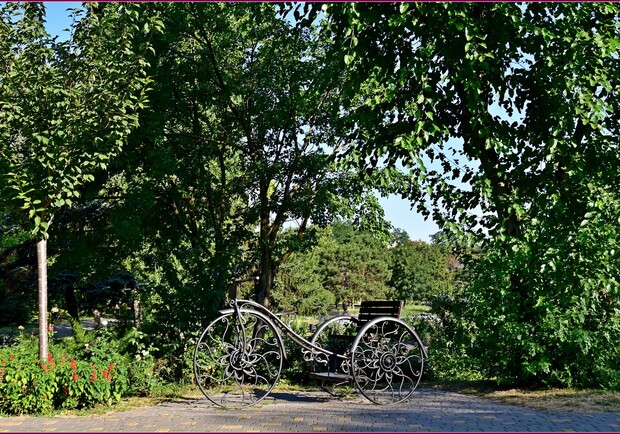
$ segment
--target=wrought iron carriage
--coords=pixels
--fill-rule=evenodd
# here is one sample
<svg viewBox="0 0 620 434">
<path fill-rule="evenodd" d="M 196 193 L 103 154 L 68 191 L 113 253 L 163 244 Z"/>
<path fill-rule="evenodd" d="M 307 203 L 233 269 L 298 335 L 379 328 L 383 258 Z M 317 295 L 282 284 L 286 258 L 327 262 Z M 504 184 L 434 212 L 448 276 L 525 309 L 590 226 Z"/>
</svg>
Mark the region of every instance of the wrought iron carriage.
<svg viewBox="0 0 620 434">
<path fill-rule="evenodd" d="M 194 353 L 194 371 L 196 382 L 205 396 L 216 405 L 229 408 L 239 408 L 254 405 L 267 396 L 279 379 L 286 356 L 282 333 L 301 347 L 304 358 L 313 368 L 311 374 L 327 384 L 339 385 L 352 383 L 363 396 L 377 404 L 397 403 L 408 399 L 416 388 L 422 376 L 426 351 L 416 332 L 399 318 L 401 304 L 392 302 L 368 302 L 361 305 L 359 318 L 344 315 L 331 318 L 316 327 L 315 332 L 309 340 L 300 336 L 277 314 L 253 301 L 237 299 L 236 294 L 227 309 L 220 311 L 220 316 L 210 323 L 201 334 Z M 337 387 L 327 386 L 327 390 L 336 395 Z M 238 284 L 254 278 L 234 281 Z"/>
</svg>

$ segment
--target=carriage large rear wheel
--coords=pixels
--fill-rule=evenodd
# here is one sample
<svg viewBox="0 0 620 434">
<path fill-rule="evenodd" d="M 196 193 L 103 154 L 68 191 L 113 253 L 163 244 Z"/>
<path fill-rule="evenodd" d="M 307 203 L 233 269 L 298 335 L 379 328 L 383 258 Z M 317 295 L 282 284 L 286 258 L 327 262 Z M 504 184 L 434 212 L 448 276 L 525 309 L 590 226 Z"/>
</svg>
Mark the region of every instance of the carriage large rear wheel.
<svg viewBox="0 0 620 434">
<path fill-rule="evenodd" d="M 195 379 L 201 391 L 210 401 L 219 406 L 229 408 L 241 408 L 256 404 L 267 396 L 279 379 L 284 356 L 282 339 L 273 325 L 265 316 L 255 311 L 240 309 L 238 313 L 232 311 L 224 313 L 205 328 L 197 344 L 194 355 L 194 369 Z"/>
<path fill-rule="evenodd" d="M 360 330 L 351 347 L 351 371 L 357 389 L 368 399 L 377 404 L 391 404 L 401 402 L 409 398 L 416 388 L 422 376 L 425 352 L 422 342 L 412 328 L 402 321 L 396 318 L 382 317 L 369 322 Z"/>
</svg>

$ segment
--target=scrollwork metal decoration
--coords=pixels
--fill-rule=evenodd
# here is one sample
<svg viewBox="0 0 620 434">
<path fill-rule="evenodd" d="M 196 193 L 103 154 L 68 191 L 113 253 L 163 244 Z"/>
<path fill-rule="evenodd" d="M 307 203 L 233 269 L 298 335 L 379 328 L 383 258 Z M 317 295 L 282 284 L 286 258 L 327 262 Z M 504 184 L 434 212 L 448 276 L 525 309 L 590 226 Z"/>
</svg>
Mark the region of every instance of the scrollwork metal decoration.
<svg viewBox="0 0 620 434">
<path fill-rule="evenodd" d="M 340 394 L 337 386 L 354 384 L 364 397 L 377 404 L 389 404 L 403 401 L 413 393 L 421 378 L 426 354 L 423 344 L 413 329 L 400 319 L 385 316 L 374 319 L 361 327 L 356 317 L 342 316 L 331 318 L 319 325 L 311 339 L 307 340 L 296 333 L 291 326 L 262 305 L 249 300 L 239 300 L 235 297 L 230 303 L 230 308 L 221 311 L 221 315 L 206 327 L 200 337 L 194 353 L 194 371 L 196 382 L 205 396 L 216 405 L 229 408 L 242 408 L 256 404 L 268 395 L 279 379 L 286 355 L 280 330 L 289 338 L 301 347 L 304 360 L 311 362 L 316 370 L 320 369 L 333 382 L 325 389 L 336 396 Z M 237 280 L 236 284 L 256 278 Z"/>
<path fill-rule="evenodd" d="M 416 388 L 422 376 L 425 353 L 422 343 L 416 333 L 405 323 L 397 319 L 389 318 L 372 320 L 361 329 L 351 349 L 351 368 L 357 388 L 366 398 L 377 404 L 391 404 L 401 402 L 408 398 Z"/>
<path fill-rule="evenodd" d="M 194 359 L 195 378 L 201 390 L 210 401 L 219 406 L 231 408 L 240 408 L 256 404 L 266 396 L 277 382 L 281 373 L 283 358 L 283 346 L 281 338 L 270 321 L 259 313 L 240 308 L 238 313 L 233 311 L 224 314 L 211 323 L 204 331 L 197 344 Z"/>
</svg>

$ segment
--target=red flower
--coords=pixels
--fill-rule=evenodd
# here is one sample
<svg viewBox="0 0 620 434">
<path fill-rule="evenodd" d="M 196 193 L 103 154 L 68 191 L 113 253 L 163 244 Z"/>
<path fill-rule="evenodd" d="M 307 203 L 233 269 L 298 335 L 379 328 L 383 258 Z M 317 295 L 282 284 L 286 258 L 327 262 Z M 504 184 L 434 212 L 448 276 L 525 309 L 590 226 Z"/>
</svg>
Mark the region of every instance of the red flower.
<svg viewBox="0 0 620 434">
<path fill-rule="evenodd" d="M 46 363 L 42 363 L 42 366 L 41 366 L 43 370 L 47 375 L 48 372 L 48 367 Z"/>
<path fill-rule="evenodd" d="M 109 371 L 112 372 L 114 370 L 114 366 L 113 363 L 110 363 L 109 367 Z"/>
<path fill-rule="evenodd" d="M 76 361 L 73 357 L 70 362 L 70 366 L 71 370 L 75 371 L 77 369 L 76 362 Z"/>
<path fill-rule="evenodd" d="M 97 373 L 97 370 L 95 369 L 93 369 L 92 374 L 90 378 L 90 382 L 93 383 L 95 381 Z"/>
<path fill-rule="evenodd" d="M 104 379 L 109 381 L 111 378 L 111 377 L 107 369 L 105 367 L 103 370 L 103 377 Z"/>
<path fill-rule="evenodd" d="M 12 361 L 16 358 L 15 357 L 14 355 L 10 355 L 9 358 L 10 361 Z"/>
<path fill-rule="evenodd" d="M 78 379 L 78 376 L 76 372 L 74 372 L 73 375 L 73 380 L 75 383 Z"/>
<path fill-rule="evenodd" d="M 69 395 L 69 390 L 67 386 L 63 386 L 64 391 L 65 395 Z"/>
</svg>

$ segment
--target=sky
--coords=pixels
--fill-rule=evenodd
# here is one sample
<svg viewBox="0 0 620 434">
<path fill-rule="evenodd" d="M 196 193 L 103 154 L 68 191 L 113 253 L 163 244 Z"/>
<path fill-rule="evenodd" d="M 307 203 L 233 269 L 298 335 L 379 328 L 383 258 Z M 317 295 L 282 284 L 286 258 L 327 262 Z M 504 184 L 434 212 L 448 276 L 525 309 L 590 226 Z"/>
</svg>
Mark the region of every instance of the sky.
<svg viewBox="0 0 620 434">
<path fill-rule="evenodd" d="M 422 215 L 411 209 L 411 203 L 395 195 L 387 197 L 380 197 L 379 201 L 385 212 L 385 217 L 396 228 L 406 231 L 409 236 L 412 240 L 430 241 L 430 236 L 439 231 L 438 226 L 430 219 L 426 221 Z M 81 2 L 46 2 L 47 16 L 47 22 L 46 27 L 48 32 L 53 35 L 59 35 L 60 39 L 64 40 L 68 38 L 68 33 L 63 30 L 69 27 L 71 23 L 67 9 L 80 7 Z"/>
</svg>

